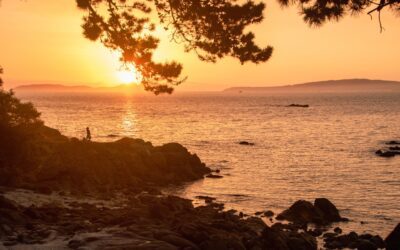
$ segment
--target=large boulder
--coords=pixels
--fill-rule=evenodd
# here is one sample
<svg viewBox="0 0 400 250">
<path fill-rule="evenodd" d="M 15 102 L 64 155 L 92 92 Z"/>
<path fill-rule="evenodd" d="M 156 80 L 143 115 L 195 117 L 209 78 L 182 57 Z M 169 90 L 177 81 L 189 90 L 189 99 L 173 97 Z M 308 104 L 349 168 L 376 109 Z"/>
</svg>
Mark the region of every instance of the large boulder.
<svg viewBox="0 0 400 250">
<path fill-rule="evenodd" d="M 325 198 L 317 198 L 313 205 L 311 202 L 303 200 L 296 201 L 290 208 L 284 211 L 276 217 L 279 220 L 287 220 L 299 224 L 313 223 L 322 225 L 345 220 L 345 219 L 341 217 L 338 210 L 334 204 Z"/>
<path fill-rule="evenodd" d="M 342 220 L 341 215 L 340 217 L 339 212 L 335 205 L 327 199 L 325 198 L 316 198 L 314 202 L 314 206 L 317 210 L 321 211 L 324 221 L 333 222 L 337 222 Z"/>
<path fill-rule="evenodd" d="M 400 249 L 400 222 L 390 234 L 389 234 L 385 240 L 386 248 L 388 250 L 396 250 Z"/>
<path fill-rule="evenodd" d="M 311 202 L 303 200 L 299 200 L 294 203 L 290 208 L 284 211 L 280 214 L 277 217 L 278 220 L 286 220 L 301 224 L 312 222 L 314 223 L 321 224 L 323 220 L 322 213 L 317 209 L 314 206 Z"/>
</svg>

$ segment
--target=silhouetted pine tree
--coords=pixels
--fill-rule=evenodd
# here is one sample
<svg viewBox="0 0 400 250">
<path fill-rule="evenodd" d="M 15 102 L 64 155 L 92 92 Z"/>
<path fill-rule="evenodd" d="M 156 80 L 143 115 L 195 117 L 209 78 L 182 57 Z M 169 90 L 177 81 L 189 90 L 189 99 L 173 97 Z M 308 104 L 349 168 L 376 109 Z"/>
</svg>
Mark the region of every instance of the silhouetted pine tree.
<svg viewBox="0 0 400 250">
<path fill-rule="evenodd" d="M 304 21 L 311 25 L 318 26 L 328 21 L 334 20 L 338 20 L 346 15 L 352 15 L 361 13 L 365 11 L 370 15 L 377 11 L 382 32 L 383 27 L 380 18 L 381 10 L 387 8 L 400 13 L 400 0 L 380 0 L 376 1 L 372 0 L 278 0 L 282 6 L 287 6 L 295 3 L 300 8 Z"/>
<path fill-rule="evenodd" d="M 176 62 L 159 63 L 154 61 L 152 57 L 154 51 L 158 46 L 159 40 L 154 33 L 155 28 L 158 23 L 171 32 L 171 40 L 184 45 L 187 51 L 195 51 L 201 60 L 213 62 L 225 56 L 230 56 L 239 59 L 241 63 L 250 62 L 256 63 L 268 61 L 272 53 L 272 47 L 261 48 L 254 43 L 255 35 L 250 32 L 245 32 L 245 28 L 251 24 L 260 23 L 263 19 L 264 4 L 247 1 L 242 4 L 236 1 L 222 0 L 208 0 L 204 1 L 194 0 L 189 1 L 175 0 L 155 0 L 147 1 L 125 0 L 76 0 L 77 6 L 86 12 L 82 26 L 85 37 L 93 41 L 100 40 L 106 47 L 122 52 L 121 61 L 127 65 L 132 64 L 140 72 L 145 89 L 156 94 L 173 91 L 173 86 L 180 84 L 185 79 L 180 77 L 182 69 L 182 65 Z M 156 12 L 159 18 L 155 18 L 153 12 Z"/>
</svg>

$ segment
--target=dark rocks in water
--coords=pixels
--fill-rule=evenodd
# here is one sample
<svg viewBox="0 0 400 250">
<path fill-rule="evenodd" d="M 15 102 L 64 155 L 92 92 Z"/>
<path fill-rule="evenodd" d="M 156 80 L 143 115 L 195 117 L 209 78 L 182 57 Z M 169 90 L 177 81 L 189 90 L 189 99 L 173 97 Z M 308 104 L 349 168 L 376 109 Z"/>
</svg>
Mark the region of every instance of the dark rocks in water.
<svg viewBox="0 0 400 250">
<path fill-rule="evenodd" d="M 349 232 L 351 233 L 343 235 L 329 234 L 324 234 L 324 240 L 325 244 L 324 247 L 328 249 L 338 249 L 349 248 L 353 249 L 355 248 L 361 250 L 375 250 L 379 248 L 384 248 L 385 244 L 382 238 L 377 235 L 373 236 L 369 234 L 358 235 L 358 234 L 354 232 Z"/>
<path fill-rule="evenodd" d="M 264 214 L 266 217 L 270 217 L 274 216 L 274 212 L 270 210 L 268 210 L 264 212 Z"/>
<path fill-rule="evenodd" d="M 335 205 L 332 202 L 325 198 L 316 198 L 314 202 L 314 206 L 316 209 L 321 211 L 322 213 L 323 220 L 329 222 L 337 222 L 342 220 L 341 215 L 340 217 L 339 212 Z"/>
<path fill-rule="evenodd" d="M 276 219 L 281 220 L 286 220 L 294 222 L 301 224 L 302 223 L 314 222 L 319 224 L 322 223 L 322 217 L 319 211 L 317 211 L 313 204 L 311 202 L 303 200 L 299 200 L 294 203 L 290 208 L 284 211 L 276 217 Z"/>
<path fill-rule="evenodd" d="M 323 230 L 319 228 L 316 228 L 312 230 L 308 230 L 307 233 L 315 237 L 318 237 L 322 235 L 323 234 Z"/>
<path fill-rule="evenodd" d="M 195 198 L 202 200 L 206 201 L 204 202 L 207 203 L 211 203 L 216 200 L 216 198 L 208 196 L 196 196 Z"/>
<path fill-rule="evenodd" d="M 335 229 L 334 227 L 334 232 L 338 234 L 341 234 L 342 233 L 342 229 L 340 227 L 336 227 Z"/>
<path fill-rule="evenodd" d="M 389 250 L 396 250 L 400 249 L 400 222 L 395 228 L 387 237 L 385 240 L 386 245 L 386 249 Z"/>
<path fill-rule="evenodd" d="M 400 141 L 390 141 L 385 144 L 389 145 L 400 145 Z"/>
<path fill-rule="evenodd" d="M 390 157 L 394 157 L 397 153 L 392 151 L 387 151 L 379 150 L 375 152 L 375 154 L 381 157 L 390 158 Z"/>
<path fill-rule="evenodd" d="M 110 134 L 106 136 L 109 138 L 116 138 L 120 136 L 114 134 Z"/>
<path fill-rule="evenodd" d="M 251 142 L 245 141 L 240 141 L 239 144 L 242 145 L 249 146 L 253 146 L 256 144 Z"/>
<path fill-rule="evenodd" d="M 291 104 L 285 107 L 295 107 L 306 108 L 310 107 L 310 106 L 306 104 L 307 105 L 297 104 Z"/>
<path fill-rule="evenodd" d="M 287 220 L 298 224 L 313 223 L 320 225 L 328 224 L 334 222 L 345 221 L 339 214 L 338 210 L 328 199 L 324 198 L 319 198 L 315 200 L 314 205 L 310 202 L 302 200 L 297 201 L 288 209 L 284 211 L 276 217 L 279 220 Z"/>
<path fill-rule="evenodd" d="M 206 174 L 206 178 L 210 178 L 217 179 L 223 178 L 223 176 L 219 175 L 212 174 L 208 174 L 207 176 Z"/>
</svg>

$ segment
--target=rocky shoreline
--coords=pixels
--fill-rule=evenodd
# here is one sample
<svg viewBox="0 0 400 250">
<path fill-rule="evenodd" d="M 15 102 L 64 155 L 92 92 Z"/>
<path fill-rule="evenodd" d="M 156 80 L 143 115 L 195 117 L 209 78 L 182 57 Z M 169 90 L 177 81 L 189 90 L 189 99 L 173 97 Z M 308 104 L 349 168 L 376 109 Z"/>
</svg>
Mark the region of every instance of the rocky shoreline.
<svg viewBox="0 0 400 250">
<path fill-rule="evenodd" d="M 261 216 L 273 216 L 270 212 L 258 213 L 258 216 L 249 216 L 234 210 L 225 210 L 223 204 L 216 203 L 213 199 L 202 197 L 207 201 L 205 205 L 194 207 L 191 200 L 163 194 L 154 190 L 153 192 L 143 191 L 139 193 L 115 193 L 106 199 L 99 195 L 74 196 L 68 193 L 39 194 L 32 191 L 6 188 L 1 190 L 0 201 L 0 239 L 5 249 L 18 249 L 25 247 L 40 249 L 164 249 L 240 249 L 291 250 L 342 249 L 346 248 L 363 250 L 376 249 L 398 249 L 400 228 L 399 225 L 385 241 L 379 236 L 366 234 L 359 235 L 355 231 L 344 235 L 339 227 L 329 231 L 329 225 L 335 221 L 347 221 L 341 217 L 338 210 L 329 200 L 322 198 L 315 200 L 314 204 L 307 201 L 298 201 L 289 208 L 276 216 L 276 223 L 269 226 L 262 220 Z M 32 199 L 26 200 L 21 199 L 24 195 Z M 40 200 L 41 204 L 36 203 Z"/>
<path fill-rule="evenodd" d="M 227 210 L 212 197 L 197 197 L 206 203 L 196 208 L 190 200 L 171 195 L 163 194 L 162 187 L 172 184 L 176 185 L 206 177 L 218 179 L 222 177 L 218 170 L 213 172 L 195 155 L 179 144 L 173 143 L 157 146 L 139 139 L 126 138 L 110 143 L 93 142 L 64 137 L 58 131 L 42 126 L 27 141 L 29 157 L 22 161 L 6 163 L 1 169 L 0 210 L 0 249 L 19 249 L 23 248 L 50 249 L 181 249 L 226 250 L 230 249 L 273 250 L 315 250 L 320 248 L 333 249 L 347 248 L 364 250 L 384 248 L 391 250 L 399 249 L 400 235 L 400 225 L 384 240 L 379 235 L 359 234 L 352 232 L 343 235 L 342 229 L 329 227 L 334 222 L 346 222 L 348 218 L 343 218 L 333 203 L 324 198 L 319 198 L 312 202 L 299 200 L 286 210 L 276 215 L 271 211 L 258 212 L 253 216 L 249 216 L 239 211 Z M 276 222 L 267 225 L 266 218 Z"/>
</svg>

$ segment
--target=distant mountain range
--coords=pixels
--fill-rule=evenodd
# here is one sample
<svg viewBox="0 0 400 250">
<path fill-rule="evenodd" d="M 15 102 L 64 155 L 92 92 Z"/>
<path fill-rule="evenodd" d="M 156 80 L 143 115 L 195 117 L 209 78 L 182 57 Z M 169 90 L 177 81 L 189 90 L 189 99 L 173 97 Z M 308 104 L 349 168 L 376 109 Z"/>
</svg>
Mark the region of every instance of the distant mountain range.
<svg viewBox="0 0 400 250">
<path fill-rule="evenodd" d="M 58 84 L 32 84 L 28 85 L 20 85 L 13 89 L 18 93 L 31 92 L 68 92 L 112 92 L 125 92 L 130 91 L 141 92 L 143 91 L 141 87 L 135 84 L 129 85 L 119 85 L 112 87 L 92 87 L 84 85 L 80 85 L 70 86 Z"/>
<path fill-rule="evenodd" d="M 387 92 L 400 91 L 400 82 L 398 81 L 372 80 L 368 79 L 345 79 L 341 80 L 333 80 L 313 82 L 298 84 L 281 86 L 267 87 L 237 87 L 229 88 L 223 91 L 230 92 L 275 92 L 279 93 L 290 92 L 334 92 Z"/>
<path fill-rule="evenodd" d="M 400 92 L 400 81 L 371 80 L 369 79 L 345 79 L 341 80 L 333 80 L 313 82 L 298 84 L 269 87 L 234 87 L 223 90 L 225 92 L 259 92 L 282 93 L 310 93 L 314 92 L 318 93 L 341 92 Z M 21 85 L 13 89 L 18 93 L 26 93 L 33 92 L 37 93 L 50 92 L 101 92 L 114 93 L 112 92 L 121 93 L 143 93 L 144 91 L 142 87 L 138 85 L 120 85 L 113 87 L 93 87 L 82 85 L 69 86 L 57 84 L 33 84 L 29 85 Z"/>
</svg>

